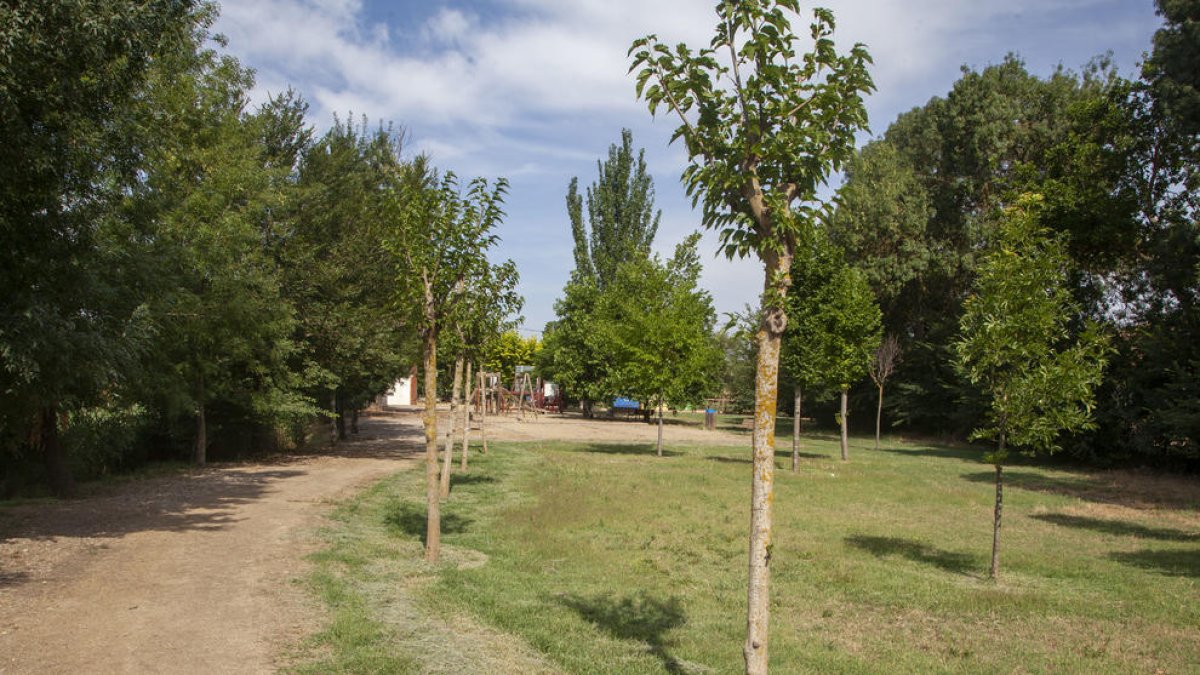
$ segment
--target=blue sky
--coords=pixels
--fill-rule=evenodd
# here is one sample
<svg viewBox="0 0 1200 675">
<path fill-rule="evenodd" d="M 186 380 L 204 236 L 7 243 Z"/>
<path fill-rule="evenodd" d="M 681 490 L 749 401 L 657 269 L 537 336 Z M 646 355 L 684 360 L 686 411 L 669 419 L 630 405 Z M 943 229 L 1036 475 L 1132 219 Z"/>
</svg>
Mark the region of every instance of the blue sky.
<svg viewBox="0 0 1200 675">
<path fill-rule="evenodd" d="M 225 3 L 215 29 L 229 38 L 228 50 L 257 71 L 256 100 L 292 85 L 310 102 L 310 122 L 322 131 L 337 112 L 393 122 L 407 130 L 410 151 L 429 153 L 438 167 L 463 176 L 507 177 L 512 184 L 496 259 L 513 258 L 521 271 L 526 331 L 538 331 L 554 317 L 553 306 L 573 266 L 564 198 L 572 176 L 589 185 L 596 177 L 596 162 L 625 127 L 633 130 L 635 145 L 644 148 L 663 214 L 655 249 L 665 253 L 700 224 L 678 181 L 685 159 L 681 148 L 668 145 L 673 119 L 653 119 L 635 96 L 625 53 L 632 40 L 652 32 L 669 42 L 705 45 L 711 37 L 714 0 L 507 0 L 392 2 L 373 0 L 231 0 Z M 877 91 L 868 100 L 872 131 L 880 134 L 898 114 L 946 93 L 964 66 L 983 67 L 1016 52 L 1034 73 L 1047 74 L 1059 63 L 1074 69 L 1109 51 L 1123 74 L 1133 75 L 1159 24 L 1151 0 L 832 0 L 820 4 L 833 9 L 839 25 L 834 39 L 843 47 L 863 41 L 872 53 Z M 705 263 L 703 282 L 721 313 L 755 303 L 763 282 L 757 260 L 729 261 L 715 257 L 715 238 L 708 234 L 701 245 Z M 807 15 L 793 23 L 806 28 Z"/>
</svg>

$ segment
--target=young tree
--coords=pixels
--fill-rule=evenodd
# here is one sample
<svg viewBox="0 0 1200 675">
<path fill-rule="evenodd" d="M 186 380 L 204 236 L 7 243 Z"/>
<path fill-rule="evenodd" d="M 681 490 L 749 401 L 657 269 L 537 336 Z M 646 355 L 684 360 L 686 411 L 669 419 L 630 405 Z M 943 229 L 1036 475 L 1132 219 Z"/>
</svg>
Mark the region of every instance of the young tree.
<svg viewBox="0 0 1200 675">
<path fill-rule="evenodd" d="M 893 373 L 901 358 L 901 348 L 898 338 L 893 334 L 888 334 L 875 350 L 870 365 L 869 374 L 878 389 L 878 398 L 877 413 L 875 429 L 875 449 L 878 450 L 880 446 L 881 420 L 884 396 L 884 385 Z"/>
<path fill-rule="evenodd" d="M 637 78 L 637 95 L 645 99 L 652 115 L 662 106 L 681 119 L 672 139 L 682 139 L 691 163 L 684 171 L 683 182 L 694 201 L 701 202 L 703 226 L 720 231 L 721 249 L 729 256 L 757 255 L 764 263 L 764 286 L 757 366 L 748 597 L 747 638 L 743 648 L 747 673 L 765 673 L 768 668 L 769 578 L 774 460 L 774 436 L 780 341 L 787 322 L 784 302 L 791 283 L 789 275 L 797 235 L 809 227 L 819 204 L 818 187 L 853 153 L 855 133 L 866 127 L 866 110 L 861 96 L 874 88 L 866 67 L 870 59 L 865 47 L 857 44 L 847 56 L 838 53 L 831 38 L 835 22 L 829 10 L 814 9 L 811 52 L 797 54 L 799 38 L 792 32 L 789 14 L 799 14 L 799 0 L 725 0 L 716 5 L 717 25 L 710 47 L 694 51 L 681 43 L 673 50 L 653 35 L 634 41 L 629 51 Z"/>
<path fill-rule="evenodd" d="M 400 261 L 396 282 L 397 306 L 412 312 L 422 340 L 425 407 L 427 522 L 425 560 L 436 561 L 440 553 L 440 492 L 437 423 L 437 356 L 438 340 L 465 295 L 467 281 L 486 260 L 486 252 L 499 240 L 493 231 L 503 217 L 502 204 L 508 182 L 500 178 L 493 187 L 483 178 L 472 179 L 464 193 L 453 173 L 439 179 L 424 157 L 420 157 L 404 168 L 389 186 L 389 207 L 394 225 L 386 244 Z"/>
<path fill-rule="evenodd" d="M 1003 212 L 995 244 L 983 258 L 972 295 L 966 300 L 959 341 L 955 344 L 959 366 L 971 383 L 982 388 L 991 401 L 986 424 L 973 431 L 972 438 L 994 440 L 997 448 L 984 457 L 994 465 L 996 482 L 993 539 L 990 574 L 993 579 L 999 575 L 1000 534 L 1002 510 L 1003 466 L 1011 446 L 1031 452 L 1057 450 L 1056 440 L 1061 432 L 1089 428 L 1095 388 L 1100 381 L 1108 351 L 1108 339 L 1089 321 L 1077 336 L 1072 336 L 1069 326 L 1080 312 L 1066 285 L 1069 263 L 1061 237 L 1052 237 L 1039 222 L 1040 195 L 1026 195 Z"/>
<path fill-rule="evenodd" d="M 695 233 L 679 244 L 673 257 L 664 264 L 657 258 L 631 260 L 619 266 L 616 280 L 600 313 L 612 350 L 615 372 L 614 380 L 622 393 L 635 397 L 650 409 L 657 408 L 658 430 L 656 453 L 662 457 L 663 409 L 668 402 L 676 405 L 699 400 L 713 386 L 721 364 L 721 355 L 713 337 L 715 314 L 709 294 L 698 287 L 700 268 L 696 248 L 701 235 Z"/>
<path fill-rule="evenodd" d="M 841 251 L 831 243 L 823 230 L 817 230 L 799 248 L 791 270 L 796 291 L 788 299 L 790 320 L 785 339 L 785 363 L 799 388 L 802 384 L 836 390 L 840 393 L 841 411 L 838 417 L 840 429 L 841 458 L 848 461 L 848 388 L 867 373 L 872 353 L 879 343 L 880 312 L 863 273 L 847 265 Z M 798 461 L 793 452 L 793 469 Z"/>
</svg>

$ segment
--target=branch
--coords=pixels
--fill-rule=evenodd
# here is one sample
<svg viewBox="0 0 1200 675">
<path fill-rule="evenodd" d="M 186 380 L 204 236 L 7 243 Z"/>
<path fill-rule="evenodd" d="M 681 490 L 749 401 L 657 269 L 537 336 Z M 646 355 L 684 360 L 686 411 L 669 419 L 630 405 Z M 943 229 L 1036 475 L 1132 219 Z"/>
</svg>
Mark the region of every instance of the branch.
<svg viewBox="0 0 1200 675">
<path fill-rule="evenodd" d="M 704 146 L 700 138 L 695 129 L 685 115 L 675 98 L 666 84 L 659 66 L 656 62 L 653 67 L 660 86 L 670 104 L 682 121 L 685 127 L 700 148 L 701 152 L 706 159 L 711 156 L 709 152 Z"/>
</svg>

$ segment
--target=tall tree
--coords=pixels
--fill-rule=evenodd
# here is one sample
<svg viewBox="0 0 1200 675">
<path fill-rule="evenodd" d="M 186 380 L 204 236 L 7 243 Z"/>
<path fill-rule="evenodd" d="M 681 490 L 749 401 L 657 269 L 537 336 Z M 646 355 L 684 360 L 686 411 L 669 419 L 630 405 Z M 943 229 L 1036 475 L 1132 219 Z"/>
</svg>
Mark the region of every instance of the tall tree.
<svg viewBox="0 0 1200 675">
<path fill-rule="evenodd" d="M 1061 432 L 1090 427 L 1095 388 L 1100 381 L 1108 350 L 1108 339 L 1089 321 L 1079 335 L 1071 336 L 1070 325 L 1081 312 L 1066 286 L 1069 263 L 1061 237 L 1054 237 L 1039 223 L 1040 195 L 1027 195 L 1003 213 L 994 247 L 984 255 L 972 295 L 966 300 L 961 325 L 961 338 L 955 345 L 959 365 L 970 382 L 984 389 L 990 404 L 986 422 L 973 432 L 972 438 L 994 440 L 997 447 L 985 457 L 995 468 L 995 497 L 993 539 L 990 574 L 993 579 L 999 575 L 1000 535 L 1003 499 L 1003 467 L 1011 446 L 1031 452 L 1057 450 L 1056 440 Z"/>
<path fill-rule="evenodd" d="M 647 170 L 642 149 L 634 153 L 631 131 L 624 129 L 620 145 L 610 145 L 607 159 L 597 162 L 598 180 L 586 189 L 586 200 L 579 192 L 577 177 L 571 180 L 566 200 L 574 244 L 575 267 L 564 291 L 564 297 L 555 304 L 557 318 L 545 328 L 546 345 L 539 358 L 539 371 L 559 384 L 569 395 L 579 398 L 584 416 L 591 417 L 591 403 L 613 394 L 610 347 L 601 338 L 601 329 L 596 316 L 602 295 L 616 280 L 618 267 L 626 261 L 647 259 L 662 213 L 654 208 L 653 181 Z"/>
<path fill-rule="evenodd" d="M 575 268 L 581 278 L 594 279 L 601 289 L 614 282 L 619 264 L 630 259 L 648 257 L 662 212 L 654 209 L 654 191 L 652 178 L 647 172 L 643 149 L 634 156 L 631 130 L 623 129 L 621 133 L 621 145 L 611 144 L 606 160 L 597 162 L 598 180 L 586 189 L 586 221 L 584 217 L 585 202 L 578 190 L 578 178 L 571 179 L 566 199 L 574 244 Z"/>
<path fill-rule="evenodd" d="M 53 491 L 68 495 L 74 488 L 58 433 L 62 412 L 92 401 L 136 365 L 139 348 L 137 337 L 149 334 L 142 298 L 124 275 L 130 248 L 144 242 L 119 213 L 138 180 L 140 138 L 132 121 L 150 63 L 158 55 L 180 48 L 180 40 L 202 16 L 193 12 L 193 3 L 179 0 L 91 3 L 72 0 L 16 1 L 0 8 L 0 182 L 0 332 L 0 453 L 11 455 L 22 445 L 41 457 Z"/>
<path fill-rule="evenodd" d="M 716 5 L 717 23 L 710 47 L 694 51 L 681 43 L 673 50 L 653 35 L 634 41 L 629 51 L 637 78 L 637 95 L 645 99 L 653 115 L 661 105 L 681 120 L 672 137 L 683 140 L 690 162 L 682 177 L 689 195 L 703 203 L 702 224 L 720 232 L 721 250 L 729 256 L 757 255 L 763 261 L 765 276 L 757 365 L 748 598 L 747 637 L 743 648 L 747 674 L 768 671 L 769 576 L 774 468 L 774 437 L 780 341 L 787 322 L 784 302 L 791 284 L 789 275 L 797 236 L 811 225 L 812 216 L 821 207 L 817 189 L 853 152 L 855 134 L 866 126 L 866 110 L 861 96 L 874 88 L 866 67 L 870 59 L 865 47 L 857 44 L 848 55 L 839 54 L 831 40 L 835 21 L 830 11 L 816 8 L 811 29 L 813 50 L 799 55 L 788 13 L 799 14 L 799 0 L 724 0 Z"/>
<path fill-rule="evenodd" d="M 440 496 L 437 423 L 437 352 L 439 339 L 466 295 L 467 281 L 482 266 L 487 264 L 486 253 L 499 240 L 494 230 L 503 217 L 502 205 L 508 182 L 501 178 L 492 186 L 483 178 L 472 179 L 463 190 L 453 173 L 439 177 L 421 156 L 398 171 L 388 187 L 389 213 L 392 226 L 386 244 L 399 260 L 395 282 L 396 306 L 410 311 L 421 336 L 425 402 L 424 421 L 426 449 L 427 526 L 424 559 L 436 562 L 440 553 Z"/>
</svg>

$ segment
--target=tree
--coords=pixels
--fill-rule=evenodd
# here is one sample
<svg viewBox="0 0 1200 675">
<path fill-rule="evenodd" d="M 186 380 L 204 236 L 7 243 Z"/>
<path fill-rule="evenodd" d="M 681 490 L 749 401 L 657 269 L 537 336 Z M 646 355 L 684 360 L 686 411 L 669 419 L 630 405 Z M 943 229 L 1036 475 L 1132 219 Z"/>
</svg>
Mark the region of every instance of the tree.
<svg viewBox="0 0 1200 675">
<path fill-rule="evenodd" d="M 1057 450 L 1056 440 L 1061 432 L 1090 427 L 1095 388 L 1100 381 L 1108 350 L 1108 340 L 1091 321 L 1074 337 L 1069 328 L 1080 312 L 1066 285 L 1069 263 L 1061 237 L 1052 237 L 1039 221 L 1040 195 L 1026 195 L 1002 213 L 995 245 L 984 255 L 973 292 L 966 302 L 961 324 L 961 337 L 955 345 L 959 366 L 972 384 L 981 387 L 991 402 L 985 423 L 973 431 L 972 438 L 994 440 L 997 448 L 984 457 L 994 465 L 996 482 L 991 577 L 999 575 L 1000 533 L 1002 509 L 1003 466 L 1011 446 L 1032 452 Z"/>
<path fill-rule="evenodd" d="M 179 48 L 179 38 L 201 19 L 190 2 L 175 1 L 86 3 L 75 0 L 15 1 L 0 7 L 0 196 L 0 374 L 0 453 L 8 458 L 27 452 L 40 457 L 53 492 L 70 495 L 74 485 L 59 436 L 61 418 L 67 411 L 92 403 L 134 369 L 152 328 L 140 295 L 123 262 L 141 242 L 120 208 L 138 183 L 140 134 L 131 122 L 153 58 Z"/>
<path fill-rule="evenodd" d="M 885 383 L 890 378 L 901 358 L 901 348 L 898 338 L 892 334 L 888 334 L 875 350 L 870 365 L 869 375 L 878 389 L 878 403 L 875 430 L 875 450 L 879 449 Z"/>
<path fill-rule="evenodd" d="M 634 397 L 645 405 L 647 411 L 658 408 L 657 455 L 662 457 L 663 407 L 668 403 L 675 405 L 695 402 L 712 389 L 721 363 L 721 355 L 713 339 L 715 315 L 709 294 L 698 287 L 700 268 L 696 248 L 701 235 L 695 232 L 677 246 L 674 256 L 664 264 L 657 258 L 629 260 L 618 267 L 616 279 L 600 312 L 616 366 L 614 380 L 622 393 Z"/>
<path fill-rule="evenodd" d="M 790 322 L 785 336 L 784 363 L 796 384 L 798 409 L 801 386 L 818 387 L 839 392 L 841 403 L 839 419 L 842 460 L 848 460 L 848 391 L 850 386 L 867 374 L 872 353 L 879 343 L 880 311 L 863 274 L 846 263 L 841 251 L 831 243 L 823 230 L 817 230 L 799 247 L 793 263 L 792 274 L 795 292 L 788 298 Z M 795 439 L 793 445 L 793 470 L 797 469 L 798 455 Z"/>
<path fill-rule="evenodd" d="M 425 407 L 423 418 L 426 444 L 427 522 L 425 559 L 432 562 L 438 559 L 440 552 L 440 497 L 437 424 L 437 351 L 439 338 L 465 297 L 468 279 L 486 262 L 486 252 L 499 240 L 493 231 L 503 217 L 502 205 L 508 182 L 500 178 L 493 187 L 485 179 L 477 178 L 468 183 L 464 193 L 453 173 L 439 178 L 424 158 L 420 157 L 396 172 L 388 189 L 388 206 L 392 228 L 385 243 L 398 259 L 395 307 L 411 311 L 422 340 Z"/>
<path fill-rule="evenodd" d="M 662 106 L 681 120 L 671 139 L 682 139 L 690 162 L 682 178 L 692 200 L 702 203 L 702 225 L 719 231 L 722 251 L 731 256 L 757 255 L 764 264 L 763 314 L 758 336 L 747 631 L 743 649 L 748 673 L 762 673 L 768 670 L 769 577 L 774 461 L 774 436 L 780 341 L 787 322 L 784 300 L 791 285 L 789 275 L 797 236 L 809 227 L 819 206 L 818 188 L 853 153 L 855 133 L 867 125 L 862 95 L 874 87 L 866 68 L 870 58 L 864 46 L 856 45 L 847 56 L 838 54 L 830 37 L 834 29 L 833 14 L 816 8 L 811 28 L 812 50 L 797 57 L 797 37 L 792 31 L 788 13 L 799 14 L 799 0 L 724 0 L 715 7 L 718 21 L 710 47 L 694 51 L 681 43 L 673 50 L 652 35 L 635 41 L 630 48 L 639 97 L 645 99 L 652 115 Z"/>
<path fill-rule="evenodd" d="M 648 259 L 661 214 L 654 207 L 653 180 L 647 172 L 642 150 L 634 156 L 631 131 L 622 129 L 622 145 L 611 144 L 606 160 L 597 162 L 598 180 L 586 189 L 586 221 L 584 198 L 579 194 L 577 177 L 571 180 L 566 199 L 574 244 L 575 267 L 561 299 L 555 305 L 557 319 L 546 326 L 545 348 L 539 359 L 539 372 L 558 383 L 569 395 L 580 398 L 583 415 L 590 418 L 592 402 L 613 395 L 610 346 L 601 339 L 601 329 L 595 315 L 602 296 L 616 280 L 618 268 L 623 262 Z"/>
<path fill-rule="evenodd" d="M 647 172 L 643 150 L 639 150 L 635 161 L 632 145 L 632 132 L 623 128 L 621 145 L 610 145 L 607 160 L 597 162 L 598 178 L 586 191 L 587 220 L 584 219 L 584 201 L 578 191 L 578 178 L 572 178 L 566 199 L 574 243 L 575 268 L 581 277 L 593 279 L 603 289 L 615 279 L 618 265 L 627 260 L 648 257 L 661 215 L 654 207 L 653 179 Z"/>
</svg>

